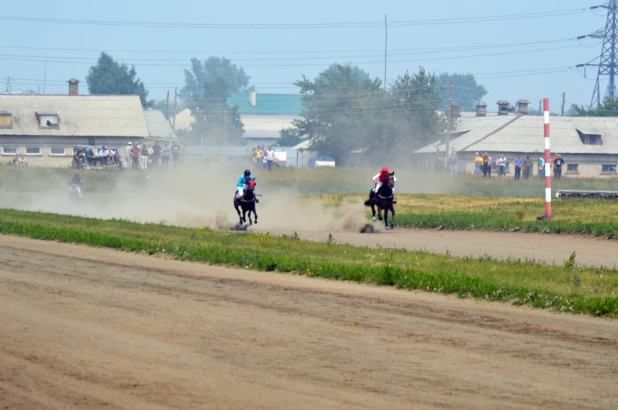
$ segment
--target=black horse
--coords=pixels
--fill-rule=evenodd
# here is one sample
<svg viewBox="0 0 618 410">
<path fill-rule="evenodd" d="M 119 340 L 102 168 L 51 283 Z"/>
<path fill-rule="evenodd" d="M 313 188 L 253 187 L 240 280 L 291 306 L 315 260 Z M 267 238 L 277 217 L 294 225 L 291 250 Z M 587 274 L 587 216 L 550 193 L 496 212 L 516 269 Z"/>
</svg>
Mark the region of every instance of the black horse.
<svg viewBox="0 0 618 410">
<path fill-rule="evenodd" d="M 249 181 L 247 187 L 244 191 L 242 198 L 237 198 L 235 193 L 234 200 L 234 206 L 237 212 L 240 219 L 240 224 L 246 223 L 247 212 L 249 219 L 249 224 L 252 225 L 251 212 L 255 217 L 255 224 L 259 223 L 258 222 L 258 216 L 256 212 L 256 202 L 255 185 L 253 181 Z M 241 212 L 241 207 L 242 209 L 242 215 Z"/>
<path fill-rule="evenodd" d="M 380 221 L 382 220 L 382 210 L 384 210 L 384 218 L 386 231 L 389 229 L 388 218 L 388 211 L 391 210 L 392 218 L 390 225 L 390 229 L 394 228 L 395 211 L 393 206 L 394 194 L 393 192 L 395 183 L 394 173 L 390 173 L 387 180 L 375 194 L 371 189 L 369 200 L 365 202 L 365 206 L 371 206 L 374 223 L 376 220 L 376 212 L 375 207 L 377 206 L 378 209 L 377 214 Z"/>
</svg>

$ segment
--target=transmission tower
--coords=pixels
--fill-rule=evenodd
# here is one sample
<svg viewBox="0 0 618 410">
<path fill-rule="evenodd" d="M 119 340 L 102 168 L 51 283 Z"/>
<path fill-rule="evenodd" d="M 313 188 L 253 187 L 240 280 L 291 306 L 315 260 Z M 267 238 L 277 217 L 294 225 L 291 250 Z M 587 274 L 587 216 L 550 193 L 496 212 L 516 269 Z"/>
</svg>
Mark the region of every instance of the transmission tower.
<svg viewBox="0 0 618 410">
<path fill-rule="evenodd" d="M 618 30 L 618 0 L 609 0 L 602 5 L 590 7 L 593 9 L 603 8 L 607 9 L 607 15 L 605 28 L 588 35 L 579 37 L 579 38 L 590 37 L 601 39 L 603 40 L 602 50 L 597 64 L 591 63 L 577 65 L 578 67 L 587 66 L 598 66 L 597 76 L 590 106 L 590 110 L 601 104 L 600 78 L 605 76 L 609 77 L 609 80 L 603 101 L 610 99 L 617 99 L 618 95 L 617 88 L 617 84 L 615 80 L 615 76 L 618 71 L 618 44 L 617 40 Z"/>
</svg>

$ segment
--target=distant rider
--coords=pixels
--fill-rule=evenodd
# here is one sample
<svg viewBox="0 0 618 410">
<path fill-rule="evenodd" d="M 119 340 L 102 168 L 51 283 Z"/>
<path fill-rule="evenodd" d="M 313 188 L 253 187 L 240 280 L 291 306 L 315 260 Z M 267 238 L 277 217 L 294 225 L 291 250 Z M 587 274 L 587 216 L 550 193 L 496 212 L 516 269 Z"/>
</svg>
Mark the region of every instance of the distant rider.
<svg viewBox="0 0 618 410">
<path fill-rule="evenodd" d="M 82 182 L 79 174 L 75 174 L 71 180 L 69 182 L 69 191 L 70 193 L 71 189 L 75 189 L 81 199 L 82 195 L 82 194 L 80 186 L 82 185 Z"/>
<path fill-rule="evenodd" d="M 383 184 L 387 182 L 390 174 L 388 167 L 383 167 L 379 173 L 373 177 L 373 182 L 375 186 L 372 192 L 372 199 L 375 204 L 377 200 L 376 195 Z M 393 176 L 395 183 L 397 180 L 395 176 L 393 172 Z M 397 201 L 393 199 L 393 203 L 396 205 Z M 393 186 L 393 195 L 394 197 L 395 190 Z"/>
<path fill-rule="evenodd" d="M 247 189 L 247 185 L 250 180 L 253 180 L 255 185 L 255 178 L 251 175 L 251 171 L 249 170 L 245 170 L 243 174 L 239 177 L 237 184 L 237 193 L 236 202 L 237 202 L 243 197 L 245 189 Z M 259 201 L 256 197 L 255 202 L 259 204 Z"/>
</svg>

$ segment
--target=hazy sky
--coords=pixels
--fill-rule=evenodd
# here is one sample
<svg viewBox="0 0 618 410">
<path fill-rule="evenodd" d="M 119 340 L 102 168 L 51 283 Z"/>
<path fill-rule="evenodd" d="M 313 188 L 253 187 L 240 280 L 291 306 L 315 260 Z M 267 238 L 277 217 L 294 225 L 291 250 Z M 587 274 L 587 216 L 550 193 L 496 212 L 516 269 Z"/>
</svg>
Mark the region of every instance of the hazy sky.
<svg viewBox="0 0 618 410">
<path fill-rule="evenodd" d="M 420 65 L 434 72 L 472 72 L 489 92 L 485 99 L 493 112 L 497 100 L 528 98 L 536 108 L 541 97 L 551 97 L 553 110 L 559 110 L 562 91 L 566 92 L 567 106 L 572 103 L 589 104 L 597 71 L 591 66 L 587 71 L 587 79 L 573 66 L 593 60 L 600 52 L 600 40 L 575 40 L 577 36 L 590 33 L 605 25 L 605 10 L 588 11 L 588 7 L 602 2 L 574 0 L 511 0 L 507 3 L 495 0 L 466 1 L 456 0 L 429 1 L 403 0 L 368 1 L 316 0 L 301 2 L 287 0 L 205 1 L 108 0 L 104 2 L 31 0 L 4 2 L 0 16 L 56 19 L 193 24 L 199 23 L 229 25 L 225 28 L 187 28 L 172 24 L 168 27 L 113 26 L 22 21 L 12 19 L 0 21 L 0 85 L 6 89 L 6 77 L 10 75 L 13 90 L 43 87 L 46 55 L 48 57 L 46 93 L 66 93 L 68 86 L 65 81 L 72 77 L 84 80 L 90 66 L 95 63 L 100 51 L 106 50 L 116 59 L 134 65 L 150 93 L 149 98 L 164 99 L 166 91 L 184 85 L 183 69 L 191 57 L 226 56 L 245 69 L 259 92 L 296 93 L 297 89 L 290 84 L 304 75 L 312 78 L 332 62 L 357 64 L 374 76 L 384 77 L 384 14 L 390 24 L 388 35 L 389 60 L 387 82 L 408 70 L 416 71 Z M 324 28 L 326 23 L 361 23 L 376 23 L 376 26 Z M 470 22 L 473 17 L 502 16 L 495 20 Z M 532 16 L 545 12 L 555 13 L 548 17 Z M 270 25 L 268 29 L 259 29 L 248 25 Z M 290 25 L 296 28 L 276 28 L 271 25 Z M 444 19 L 455 19 L 445 25 Z"/>
</svg>

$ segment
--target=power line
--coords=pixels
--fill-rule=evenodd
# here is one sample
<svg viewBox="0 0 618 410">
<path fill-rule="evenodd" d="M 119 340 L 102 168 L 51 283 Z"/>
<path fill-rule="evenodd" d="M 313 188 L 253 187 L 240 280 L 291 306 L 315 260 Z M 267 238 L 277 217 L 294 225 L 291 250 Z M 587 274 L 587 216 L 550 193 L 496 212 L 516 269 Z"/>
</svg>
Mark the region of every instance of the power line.
<svg viewBox="0 0 618 410">
<path fill-rule="evenodd" d="M 309 23 L 278 24 L 268 23 L 260 24 L 252 23 L 248 24 L 234 23 L 197 23 L 175 22 L 122 21 L 100 20 L 72 19 L 43 18 L 16 16 L 0 16 L 0 20 L 11 21 L 77 25 L 154 28 L 159 29 L 163 28 L 216 29 L 260 29 L 270 30 L 293 29 L 329 29 L 352 28 L 364 28 L 383 27 L 382 22 L 373 21 L 353 22 Z M 538 18 L 559 17 L 590 12 L 588 8 L 576 8 L 578 9 L 557 10 L 542 12 L 467 17 L 432 19 L 392 21 L 391 27 L 419 26 L 449 24 L 460 24 Z"/>
</svg>

